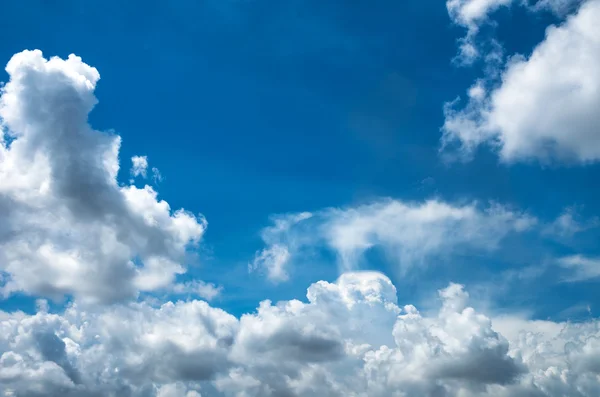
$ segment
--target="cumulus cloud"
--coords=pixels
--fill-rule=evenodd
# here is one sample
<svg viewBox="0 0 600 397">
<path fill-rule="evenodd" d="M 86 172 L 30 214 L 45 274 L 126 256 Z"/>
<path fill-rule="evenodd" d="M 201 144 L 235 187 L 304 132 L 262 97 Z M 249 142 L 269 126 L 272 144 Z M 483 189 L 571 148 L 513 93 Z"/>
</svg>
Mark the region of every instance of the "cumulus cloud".
<svg viewBox="0 0 600 397">
<path fill-rule="evenodd" d="M 509 317 L 491 319 L 469 307 L 469 295 L 461 285 L 452 284 L 439 292 L 440 305 L 437 314 L 424 315 L 411 305 L 398 306 L 395 288 L 388 278 L 378 272 L 345 273 L 334 283 L 320 281 L 309 287 L 306 301 L 262 302 L 256 312 L 237 318 L 202 301 L 187 301 L 154 306 L 143 302 L 88 308 L 73 303 L 60 314 L 41 311 L 34 315 L 0 312 L 0 393 L 22 396 L 119 396 L 196 397 L 339 396 L 376 397 L 400 396 L 497 397 L 520 396 L 595 396 L 600 390 L 599 374 L 600 326 L 596 321 L 580 324 L 568 324 Z"/>
<path fill-rule="evenodd" d="M 457 144 L 461 153 L 469 156 L 479 145 L 488 144 L 497 150 L 502 161 L 509 162 L 536 160 L 544 163 L 555 162 L 586 163 L 597 162 L 600 158 L 600 117 L 597 109 L 600 105 L 600 80 L 596 72 L 600 65 L 600 34 L 595 24 L 600 16 L 600 0 L 591 0 L 584 3 L 578 12 L 561 25 L 548 27 L 544 41 L 537 46 L 529 57 L 515 56 L 507 64 L 498 86 L 489 88 L 475 97 L 470 97 L 467 105 L 462 109 L 457 107 L 457 103 L 448 104 L 445 109 L 445 122 L 443 128 L 442 146 L 447 148 Z"/>
<path fill-rule="evenodd" d="M 237 320 L 223 311 L 209 307 L 205 302 L 194 301 L 187 303 L 168 303 L 156 308 L 144 303 L 113 307 L 91 311 L 73 304 L 60 315 L 41 312 L 32 317 L 20 313 L 2 314 L 0 348 L 3 353 L 0 357 L 0 390 L 15 389 L 18 396 L 81 396 L 174 395 L 181 387 L 169 384 L 179 381 L 192 383 L 208 379 L 227 366 L 227 352 L 237 326 Z"/>
<path fill-rule="evenodd" d="M 475 203 L 464 205 L 454 205 L 437 200 L 416 203 L 404 202 L 397 200 L 386 200 L 352 208 L 338 209 L 326 209 L 313 214 L 285 215 L 274 218 L 274 226 L 265 229 L 262 235 L 267 247 L 259 253 L 254 263 L 279 271 L 293 263 L 295 257 L 314 247 L 321 247 L 331 250 L 337 254 L 342 271 L 359 269 L 364 255 L 368 250 L 375 247 L 383 249 L 404 274 L 415 266 L 425 265 L 427 261 L 442 255 L 448 255 L 466 248 L 477 250 L 495 250 L 507 234 L 527 231 L 538 221 L 525 213 L 516 212 L 495 203 L 483 208 Z"/>
<path fill-rule="evenodd" d="M 70 295 L 83 300 L 97 302 L 112 302 L 135 297 L 139 291 L 150 291 L 169 287 L 177 274 L 185 273 L 184 260 L 186 250 L 200 239 L 206 227 L 206 220 L 183 210 L 172 211 L 168 203 L 158 199 L 158 193 L 151 187 L 122 186 L 118 182 L 120 136 L 93 130 L 87 122 L 88 114 L 97 102 L 93 92 L 100 77 L 97 70 L 73 54 L 65 60 L 58 58 L 45 59 L 40 51 L 24 51 L 13 56 L 6 68 L 10 79 L 1 90 L 0 105 L 1 134 L 0 147 L 0 273 L 4 275 L 0 287 L 5 295 L 17 291 L 54 298 Z M 145 169 L 144 161 L 138 161 L 138 171 Z M 50 368 L 40 368 L 35 371 L 55 371 Z"/>
</svg>

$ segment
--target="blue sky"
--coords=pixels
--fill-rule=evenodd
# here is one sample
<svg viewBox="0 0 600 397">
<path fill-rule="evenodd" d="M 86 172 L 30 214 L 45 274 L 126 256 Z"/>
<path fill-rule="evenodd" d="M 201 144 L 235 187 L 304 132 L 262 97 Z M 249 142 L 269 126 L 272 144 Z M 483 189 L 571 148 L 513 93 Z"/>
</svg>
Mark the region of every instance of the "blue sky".
<svg viewBox="0 0 600 397">
<path fill-rule="evenodd" d="M 116 131 L 123 138 L 121 180 L 129 179 L 127 158 L 145 154 L 164 177 L 158 193 L 172 205 L 205 215 L 210 225 L 202 241 L 202 276 L 237 291 L 241 298 L 224 298 L 223 304 L 234 312 L 239 304 L 249 311 L 261 298 L 297 298 L 315 279 L 337 277 L 337 267 L 332 263 L 310 266 L 287 285 L 274 287 L 245 273 L 247 263 L 261 247 L 259 231 L 269 223 L 269 215 L 357 205 L 384 197 L 419 201 L 433 197 L 449 201 L 495 201 L 525 210 L 548 222 L 574 204 L 584 219 L 598 214 L 598 165 L 579 166 L 531 162 L 512 165 L 499 164 L 497 157 L 485 147 L 469 163 L 445 163 L 439 153 L 444 103 L 463 95 L 471 83 L 484 74 L 481 61 L 472 67 L 458 67 L 451 62 L 464 29 L 451 23 L 443 2 L 358 2 L 342 5 L 337 2 L 194 1 L 133 3 L 108 2 L 25 2 L 3 3 L 2 13 L 11 37 L 0 44 L 0 54 L 5 61 L 22 49 L 40 48 L 47 56 L 76 54 L 98 69 L 102 77 L 96 92 L 99 103 L 89 117 L 95 129 Z M 487 27 L 503 45 L 505 54 L 528 54 L 543 39 L 545 28 L 557 19 L 551 13 L 535 14 L 519 7 L 497 11 L 497 28 Z M 512 241 L 507 251 L 518 250 L 518 266 L 533 265 L 558 252 L 572 252 L 559 243 L 546 242 L 532 253 L 528 242 Z M 473 266 L 500 272 L 506 265 L 496 252 L 481 258 L 453 259 L 469 263 L 446 276 L 470 281 Z M 565 290 L 562 306 L 595 299 L 594 290 L 580 287 Z M 579 243 L 587 254 L 597 254 L 594 230 Z M 384 270 L 393 263 L 371 265 Z M 549 285 L 556 292 L 561 286 Z"/>
<path fill-rule="evenodd" d="M 395 286 L 399 304 L 412 303 L 429 313 L 439 306 L 438 292 L 453 282 L 463 284 L 474 299 L 471 305 L 494 316 L 518 315 L 531 320 L 590 322 L 599 313 L 600 242 L 600 137 L 595 112 L 600 84 L 593 72 L 600 63 L 600 53 L 584 17 L 598 11 L 598 1 L 521 1 L 499 0 L 347 1 L 184 0 L 172 1 L 21 1 L 4 1 L 0 6 L 5 37 L 0 43 L 0 59 L 5 63 L 24 50 L 40 49 L 46 59 L 76 54 L 101 75 L 91 94 L 98 102 L 89 115 L 89 125 L 96 131 L 121 136 L 119 188 L 151 186 L 173 211 L 182 208 L 199 216 L 186 232 L 199 243 L 172 246 L 163 257 L 165 280 L 155 281 L 163 267 L 140 281 L 123 281 L 123 295 L 130 289 L 135 302 L 203 299 L 235 316 L 256 312 L 260 301 L 306 300 L 306 288 L 320 280 L 333 284 L 344 271 L 376 271 L 385 274 Z M 118 301 L 114 293 L 53 278 L 47 284 L 27 278 L 27 261 L 7 248 L 3 261 L 21 260 L 18 265 L 2 265 L 4 299 L 0 301 L 1 311 L 36 313 L 36 299 L 50 299 L 50 310 L 59 313 L 75 302 Z M 92 138 L 65 140 L 40 131 L 44 147 L 65 146 L 57 152 L 62 160 L 81 149 L 81 167 L 91 166 Z M 11 225 L 24 219 L 45 219 L 52 206 L 26 217 L 15 206 L 5 210 L 0 199 L 0 219 Z M 96 225 L 64 194 L 65 205 L 76 224 Z M 137 267 L 150 267 L 149 248 L 132 249 L 129 258 Z M 100 262 L 109 257 L 72 246 L 63 253 Z M 147 177 L 131 175 L 132 156 L 147 156 Z M 31 106 L 43 108 L 49 84 L 32 89 Z M 52 165 L 51 186 L 71 186 L 69 181 Z M 215 297 L 185 290 L 195 282 L 215 289 Z M 8 113 L 4 114 L 7 134 L 22 125 Z M 18 73 L 7 70 L 0 81 L 18 81 Z M 55 248 L 72 237 L 61 229 Z M 166 240 L 183 238 L 168 225 Z M 560 59 L 553 56 L 557 49 L 575 48 Z M 12 200 L 21 200 L 15 191 L 0 191 Z M 83 195 L 85 177 L 72 187 Z M 65 266 L 58 255 L 48 266 Z M 162 175 L 159 181 L 151 177 L 154 166 Z M 101 265 L 88 277 L 102 277 Z M 106 206 L 113 196 L 98 198 Z M 172 270 L 178 262 L 187 272 Z M 62 172 L 71 175 L 72 162 Z M 168 222 L 176 216 L 166 211 Z"/>
</svg>

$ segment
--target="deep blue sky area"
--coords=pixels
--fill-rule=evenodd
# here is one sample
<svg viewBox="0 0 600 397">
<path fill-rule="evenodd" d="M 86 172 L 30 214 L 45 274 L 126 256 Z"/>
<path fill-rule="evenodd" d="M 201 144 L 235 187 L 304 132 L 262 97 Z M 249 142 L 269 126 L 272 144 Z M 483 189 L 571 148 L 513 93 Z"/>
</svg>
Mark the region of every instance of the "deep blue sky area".
<svg viewBox="0 0 600 397">
<path fill-rule="evenodd" d="M 247 263 L 261 247 L 260 230 L 269 224 L 269 215 L 357 205 L 383 197 L 419 201 L 435 197 L 450 202 L 497 201 L 551 221 L 568 206 L 577 205 L 583 219 L 600 213 L 599 166 L 544 165 L 534 162 L 506 165 L 487 147 L 481 147 L 472 162 L 446 164 L 438 154 L 444 103 L 464 96 L 471 83 L 483 75 L 481 63 L 468 68 L 451 63 L 465 30 L 451 23 L 444 1 L 219 0 L 191 1 L 5 0 L 0 3 L 4 36 L 0 43 L 0 63 L 24 49 L 41 49 L 46 57 L 76 55 L 99 70 L 101 77 L 96 93 L 99 103 L 90 115 L 90 123 L 97 130 L 113 130 L 123 138 L 121 153 L 121 180 L 128 181 L 131 155 L 145 155 L 164 177 L 156 190 L 174 209 L 182 207 L 205 216 L 210 223 L 200 251 L 199 268 L 190 272 L 226 287 L 219 304 L 236 314 L 253 309 L 260 299 L 302 298 L 307 285 L 319 279 L 336 279 L 337 266 L 318 262 L 304 265 L 289 284 L 275 286 L 246 271 Z M 483 259 L 466 254 L 448 266 L 423 271 L 421 282 L 397 282 L 400 298 L 423 297 L 452 280 L 493 280 L 497 271 L 541 262 L 551 255 L 575 254 L 578 247 L 597 254 L 596 233 L 570 245 L 548 242 L 531 247 L 527 235 L 518 241 L 508 241 L 512 248 L 501 254 Z M 496 36 L 507 54 L 530 54 L 555 18 L 516 7 L 497 11 L 497 26 L 488 26 L 483 33 Z M 517 284 L 511 297 L 498 298 L 498 305 L 535 307 L 540 318 L 554 315 L 559 297 L 538 302 L 542 289 L 529 296 Z M 593 284 L 561 285 L 551 287 L 560 297 L 561 310 L 597 299 Z M 376 268 L 389 269 L 382 259 L 374 259 Z M 482 270 L 476 265 L 483 260 L 486 265 Z"/>
</svg>

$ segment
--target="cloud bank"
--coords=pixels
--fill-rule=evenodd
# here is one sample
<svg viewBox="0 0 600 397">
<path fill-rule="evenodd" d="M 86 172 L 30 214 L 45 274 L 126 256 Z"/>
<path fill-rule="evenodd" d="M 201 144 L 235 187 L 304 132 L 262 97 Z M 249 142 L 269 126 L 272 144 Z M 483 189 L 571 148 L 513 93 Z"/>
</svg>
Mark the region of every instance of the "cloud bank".
<svg viewBox="0 0 600 397">
<path fill-rule="evenodd" d="M 468 306 L 468 295 L 461 285 L 452 284 L 439 292 L 440 307 L 436 315 L 423 315 L 412 305 L 398 306 L 395 287 L 388 278 L 378 273 L 346 273 L 334 283 L 320 281 L 309 287 L 306 301 L 262 302 L 256 312 L 237 318 L 202 301 L 170 302 L 157 306 L 142 302 L 90 308 L 73 303 L 63 313 L 48 313 L 43 304 L 36 315 L 0 313 L 0 392 L 21 396 L 234 396 L 238 397 L 289 396 L 494 396 L 596 396 L 600 390 L 600 328 L 597 322 L 573 324 L 532 321 L 516 318 L 501 318 L 496 322 Z"/>
</svg>

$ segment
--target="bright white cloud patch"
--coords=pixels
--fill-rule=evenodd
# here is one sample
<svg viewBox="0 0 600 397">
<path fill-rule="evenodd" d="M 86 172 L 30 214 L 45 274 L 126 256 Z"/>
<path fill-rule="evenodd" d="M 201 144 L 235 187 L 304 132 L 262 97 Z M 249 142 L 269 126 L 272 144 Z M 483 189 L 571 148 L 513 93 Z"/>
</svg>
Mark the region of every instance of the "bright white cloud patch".
<svg viewBox="0 0 600 397">
<path fill-rule="evenodd" d="M 468 306 L 469 297 L 461 285 L 452 284 L 439 292 L 440 308 L 437 314 L 425 316 L 412 305 L 398 306 L 395 289 L 389 279 L 379 273 L 347 273 L 334 283 L 317 282 L 308 289 L 308 301 L 262 302 L 256 313 L 244 315 L 239 319 L 199 301 L 167 303 L 157 308 L 143 302 L 89 309 L 73 304 L 59 315 L 41 311 L 32 316 L 21 313 L 0 313 L 0 393 L 12 392 L 19 396 L 111 396 L 204 397 L 221 396 L 254 397 L 279 396 L 436 397 L 597 396 L 600 391 L 600 338 L 600 326 L 597 322 L 566 324 L 507 317 L 494 321 Z"/>
<path fill-rule="evenodd" d="M 0 269 L 4 274 L 1 286 L 3 294 L 19 291 L 56 298 L 69 294 L 90 301 L 112 302 L 133 297 L 140 291 L 149 291 L 168 287 L 176 275 L 185 272 L 183 261 L 187 246 L 199 241 L 206 227 L 204 219 L 182 210 L 173 212 L 166 201 L 159 200 L 153 187 L 120 186 L 117 181 L 120 136 L 93 130 L 87 123 L 88 114 L 97 102 L 93 92 L 100 76 L 97 70 L 73 55 L 65 60 L 58 58 L 44 59 L 40 51 L 25 51 L 14 56 L 5 68 L 11 78 L 2 89 L 0 100 L 0 117 L 4 133 L 0 135 Z M 39 368 L 35 371 L 56 371 L 51 368 Z"/>
<path fill-rule="evenodd" d="M 134 156 L 131 158 L 132 164 L 131 173 L 133 177 L 141 176 L 145 178 L 146 178 L 147 174 L 148 163 L 147 156 Z"/>
<path fill-rule="evenodd" d="M 534 159 L 544 162 L 561 161 L 583 163 L 600 161 L 600 114 L 597 110 L 600 106 L 600 78 L 597 71 L 600 67 L 600 31 L 597 27 L 597 22 L 600 17 L 600 0 L 590 0 L 583 4 L 577 14 L 571 17 L 561 26 L 548 28 L 545 40 L 537 46 L 529 58 L 516 57 L 511 60 L 502 74 L 500 86 L 487 91 L 485 95 L 472 96 L 464 109 L 457 109 L 454 103 L 447 106 L 442 142 L 444 146 L 459 144 L 461 152 L 468 155 L 479 145 L 486 143 L 498 149 L 502 161 L 511 162 Z"/>
<path fill-rule="evenodd" d="M 312 247 L 324 247 L 337 253 L 342 271 L 360 269 L 362 257 L 370 249 L 375 247 L 383 249 L 395 262 L 402 272 L 409 271 L 412 267 L 424 265 L 430 260 L 440 255 L 449 255 L 461 249 L 494 250 L 505 236 L 513 232 L 522 232 L 531 228 L 536 223 L 536 219 L 524 213 L 515 212 L 496 204 L 484 208 L 475 204 L 453 205 L 435 200 L 418 203 L 407 203 L 396 200 L 386 200 L 381 202 L 344 209 L 327 209 L 314 214 L 286 215 L 274 219 L 275 225 L 264 230 L 262 237 L 268 247 L 257 255 L 255 263 L 279 271 L 292 263 L 295 256 Z"/>
</svg>

